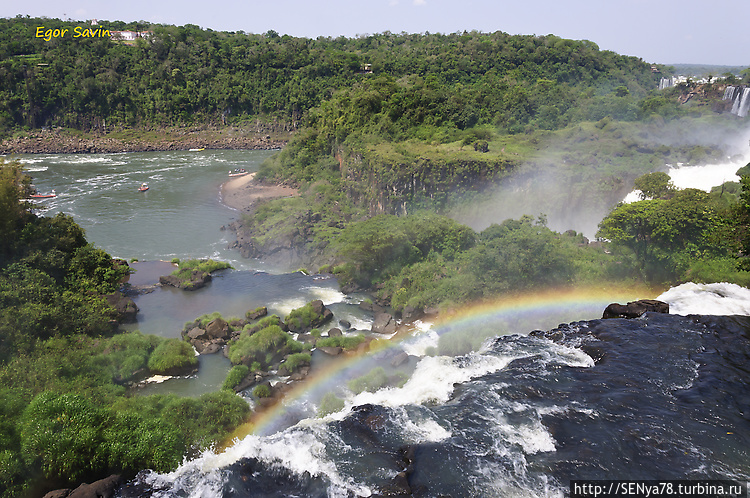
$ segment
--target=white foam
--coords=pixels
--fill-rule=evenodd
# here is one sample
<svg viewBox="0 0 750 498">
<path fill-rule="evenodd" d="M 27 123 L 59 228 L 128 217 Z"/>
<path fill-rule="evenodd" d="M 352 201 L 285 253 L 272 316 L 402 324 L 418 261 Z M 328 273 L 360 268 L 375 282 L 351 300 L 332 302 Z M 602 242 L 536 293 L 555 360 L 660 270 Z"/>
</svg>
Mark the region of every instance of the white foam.
<svg viewBox="0 0 750 498">
<path fill-rule="evenodd" d="M 446 440 L 451 437 L 451 432 L 440 425 L 437 421 L 430 419 L 415 422 L 410 417 L 405 417 L 401 426 L 405 434 L 407 440 L 412 444 L 418 444 L 430 442 L 438 442 Z"/>
<path fill-rule="evenodd" d="M 680 189 L 691 188 L 699 189 L 708 192 L 714 187 L 730 181 L 739 182 L 739 176 L 735 173 L 742 165 L 732 162 L 725 163 L 695 166 L 683 166 L 679 164 L 675 166 L 668 165 L 668 174 L 674 186 Z M 622 202 L 629 203 L 640 201 L 641 190 L 634 190 L 626 195 Z"/>
<path fill-rule="evenodd" d="M 400 388 L 385 388 L 374 393 L 362 392 L 354 398 L 354 406 L 369 403 L 393 407 L 411 404 L 422 404 L 443 403 L 449 400 L 455 385 L 466 382 L 473 378 L 503 369 L 514 357 L 485 356 L 478 354 L 472 354 L 457 358 L 444 356 L 430 357 L 425 357 L 420 360 L 411 378 Z"/>
<path fill-rule="evenodd" d="M 151 480 L 162 487 L 166 484 L 177 490 L 191 490 L 190 497 L 221 496 L 221 486 L 224 481 L 222 469 L 244 458 L 253 458 L 273 466 L 280 466 L 297 475 L 326 476 L 333 485 L 328 494 L 346 496 L 349 491 L 357 496 L 368 496 L 372 494 L 368 488 L 361 486 L 341 477 L 334 462 L 327 457 L 325 444 L 320 440 L 326 438 L 325 426 L 319 428 L 309 425 L 304 429 L 294 428 L 269 436 L 249 435 L 222 453 L 207 451 L 197 458 L 183 463 L 175 472 L 162 475 L 154 475 Z"/>
<path fill-rule="evenodd" d="M 694 188 L 709 192 L 713 186 L 718 186 L 729 181 L 740 181 L 736 173 L 741 165 L 731 162 L 727 163 L 697 166 L 686 166 L 670 167 L 668 172 L 673 184 L 679 189 Z"/>
<path fill-rule="evenodd" d="M 413 324 L 416 326 L 413 337 L 403 342 L 401 346 L 407 354 L 414 356 L 425 356 L 428 349 L 438 347 L 439 339 L 439 335 L 436 331 L 431 329 L 429 324 L 418 321 Z"/>
<path fill-rule="evenodd" d="M 656 299 L 666 302 L 670 305 L 670 313 L 682 315 L 692 314 L 715 315 L 750 315 L 750 289 L 726 282 L 722 283 L 700 284 L 689 282 L 672 288 L 660 295 Z"/>
<path fill-rule="evenodd" d="M 326 305 L 343 302 L 346 300 L 347 296 L 335 288 L 327 287 L 311 286 L 300 289 L 317 299 L 320 299 Z"/>
<path fill-rule="evenodd" d="M 284 317 L 288 316 L 290 312 L 294 309 L 300 308 L 304 306 L 308 303 L 305 299 L 300 297 L 300 298 L 285 299 L 284 301 L 277 301 L 270 304 L 269 307 L 271 309 L 279 312 L 279 316 L 283 319 Z"/>
</svg>

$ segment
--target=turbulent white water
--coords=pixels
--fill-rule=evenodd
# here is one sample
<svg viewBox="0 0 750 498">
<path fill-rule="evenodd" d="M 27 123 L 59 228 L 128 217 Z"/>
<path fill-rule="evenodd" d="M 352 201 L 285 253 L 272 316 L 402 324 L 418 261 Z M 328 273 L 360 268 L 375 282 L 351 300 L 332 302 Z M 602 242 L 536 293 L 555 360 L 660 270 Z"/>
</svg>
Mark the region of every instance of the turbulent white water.
<svg viewBox="0 0 750 498">
<path fill-rule="evenodd" d="M 672 288 L 660 295 L 657 299 L 666 302 L 670 305 L 670 313 L 685 315 L 691 314 L 714 315 L 750 315 L 750 289 L 729 283 L 721 283 L 699 284 L 688 282 Z"/>
<path fill-rule="evenodd" d="M 670 177 L 673 184 L 679 189 L 692 188 L 703 190 L 709 192 L 714 187 L 721 185 L 726 182 L 733 181 L 739 181 L 739 177 L 735 172 L 744 165 L 729 161 L 725 163 L 696 166 L 670 166 L 667 172 Z M 640 190 L 634 190 L 625 197 L 623 202 L 630 203 L 640 200 Z"/>
</svg>

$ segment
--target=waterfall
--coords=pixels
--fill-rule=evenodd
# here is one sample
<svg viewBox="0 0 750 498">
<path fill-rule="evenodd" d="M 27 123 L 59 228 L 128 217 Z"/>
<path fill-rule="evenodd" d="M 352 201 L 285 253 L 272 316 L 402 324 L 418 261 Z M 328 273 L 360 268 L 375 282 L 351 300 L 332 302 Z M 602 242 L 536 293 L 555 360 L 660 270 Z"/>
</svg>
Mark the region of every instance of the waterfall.
<svg viewBox="0 0 750 498">
<path fill-rule="evenodd" d="M 738 86 L 727 86 L 723 96 L 723 100 L 732 100 L 732 108 L 730 112 L 740 117 L 746 117 L 750 108 L 750 87 Z"/>
<path fill-rule="evenodd" d="M 735 92 L 736 88 L 738 87 L 731 86 L 727 86 L 724 93 L 722 101 L 723 100 L 734 100 Z"/>
<path fill-rule="evenodd" d="M 747 116 L 750 105 L 750 87 L 745 87 L 742 92 L 741 97 L 737 99 L 739 103 L 737 115 L 740 117 L 744 117 Z"/>
<path fill-rule="evenodd" d="M 661 90 L 675 86 L 675 81 L 674 77 L 671 77 L 667 78 L 661 78 L 659 85 L 659 90 Z"/>
</svg>

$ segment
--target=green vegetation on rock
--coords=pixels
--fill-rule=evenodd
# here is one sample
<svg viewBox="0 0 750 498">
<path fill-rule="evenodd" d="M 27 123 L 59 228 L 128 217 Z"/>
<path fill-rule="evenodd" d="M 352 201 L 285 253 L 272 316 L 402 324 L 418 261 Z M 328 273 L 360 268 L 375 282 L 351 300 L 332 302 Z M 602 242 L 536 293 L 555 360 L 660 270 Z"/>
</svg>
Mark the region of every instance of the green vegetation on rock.
<svg viewBox="0 0 750 498">
<path fill-rule="evenodd" d="M 224 382 L 222 385 L 222 389 L 227 390 L 231 390 L 235 388 L 250 372 L 250 368 L 246 365 L 235 365 L 230 369 Z"/>
<path fill-rule="evenodd" d="M 266 368 L 279 361 L 287 354 L 301 352 L 303 348 L 302 344 L 292 339 L 290 335 L 282 330 L 278 325 L 269 325 L 252 334 L 243 332 L 237 340 L 230 344 L 228 356 L 231 362 L 235 364 L 245 363 L 250 365 L 255 362 L 259 363 L 262 368 Z"/>
<path fill-rule="evenodd" d="M 166 339 L 158 345 L 149 359 L 148 366 L 153 373 L 171 375 L 183 373 L 198 367 L 198 361 L 192 346 L 187 342 L 177 339 Z"/>
</svg>

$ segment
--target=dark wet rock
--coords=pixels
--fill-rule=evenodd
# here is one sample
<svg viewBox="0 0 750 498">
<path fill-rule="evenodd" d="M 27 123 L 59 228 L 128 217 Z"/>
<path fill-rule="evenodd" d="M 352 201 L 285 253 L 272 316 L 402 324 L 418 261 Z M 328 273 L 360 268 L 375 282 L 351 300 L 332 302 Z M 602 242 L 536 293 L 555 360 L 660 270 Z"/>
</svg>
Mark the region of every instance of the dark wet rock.
<svg viewBox="0 0 750 498">
<path fill-rule="evenodd" d="M 370 302 L 369 302 L 364 301 L 359 303 L 358 307 L 363 310 L 372 312 L 376 313 L 385 311 L 385 308 L 377 304 Z"/>
<path fill-rule="evenodd" d="M 387 313 L 383 312 L 377 312 L 371 330 L 371 331 L 375 333 L 386 334 L 391 334 L 395 333 L 397 327 L 397 323 L 395 318 L 391 315 Z"/>
<path fill-rule="evenodd" d="M 668 303 L 656 300 L 645 299 L 627 303 L 627 305 L 622 305 L 618 303 L 613 303 L 607 306 L 602 317 L 603 319 L 616 318 L 637 318 L 648 312 L 669 313 L 669 307 Z"/>
<path fill-rule="evenodd" d="M 396 368 L 409 361 L 409 355 L 405 352 L 402 351 L 396 355 L 391 359 L 390 365 L 395 368 Z"/>
<path fill-rule="evenodd" d="M 207 340 L 208 336 L 205 329 L 199 328 L 200 327 L 196 327 L 191 329 L 185 334 L 189 339 L 194 340 Z"/>
<path fill-rule="evenodd" d="M 206 332 L 209 337 L 213 339 L 228 339 L 230 335 L 230 327 L 226 321 L 219 317 L 209 322 L 206 326 Z"/>
<path fill-rule="evenodd" d="M 333 328 L 328 331 L 328 337 L 340 337 L 343 335 L 342 331 L 338 328 Z"/>
<path fill-rule="evenodd" d="M 222 350 L 223 346 L 223 344 L 215 343 L 208 343 L 202 351 L 200 351 L 200 354 L 213 354 L 217 353 Z"/>
<path fill-rule="evenodd" d="M 293 373 L 290 377 L 290 379 L 294 381 L 298 381 L 302 380 L 308 376 L 310 370 L 309 366 L 307 367 L 303 367 L 298 370 L 298 371 Z"/>
<path fill-rule="evenodd" d="M 412 322 L 418 320 L 424 316 L 424 311 L 420 308 L 416 308 L 412 306 L 407 306 L 402 310 L 401 315 L 402 319 L 406 322 Z"/>
<path fill-rule="evenodd" d="M 65 489 L 60 489 L 52 491 L 49 492 L 44 495 L 43 498 L 65 498 L 70 495 L 71 489 L 67 488 Z"/>
<path fill-rule="evenodd" d="M 89 484 L 84 483 L 72 491 L 69 489 L 61 489 L 50 492 L 44 495 L 44 498 L 110 498 L 115 496 L 117 489 L 122 481 L 121 475 L 112 475 L 104 479 L 99 480 Z"/>
<path fill-rule="evenodd" d="M 117 314 L 117 321 L 123 323 L 134 323 L 136 320 L 136 316 L 139 310 L 132 298 L 126 296 L 121 292 L 114 292 L 116 293 L 105 295 L 103 296 L 107 302 L 109 306 L 115 310 Z"/>
<path fill-rule="evenodd" d="M 305 344 L 309 344 L 314 345 L 317 341 L 318 338 L 310 334 L 299 334 L 297 337 L 297 341 Z"/>
<path fill-rule="evenodd" d="M 339 325 L 345 329 L 343 330 L 348 330 L 352 329 L 352 327 L 351 322 L 341 319 L 343 320 L 339 320 Z"/>
<path fill-rule="evenodd" d="M 331 356 L 335 356 L 339 355 L 343 351 L 341 347 L 319 347 L 317 349 L 326 354 Z"/>
<path fill-rule="evenodd" d="M 248 323 L 247 320 L 239 319 L 232 319 L 229 323 L 231 329 L 234 329 L 230 332 L 234 335 L 236 331 L 237 332 L 241 331 L 242 328 Z"/>
</svg>

